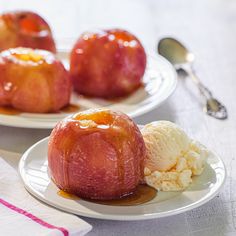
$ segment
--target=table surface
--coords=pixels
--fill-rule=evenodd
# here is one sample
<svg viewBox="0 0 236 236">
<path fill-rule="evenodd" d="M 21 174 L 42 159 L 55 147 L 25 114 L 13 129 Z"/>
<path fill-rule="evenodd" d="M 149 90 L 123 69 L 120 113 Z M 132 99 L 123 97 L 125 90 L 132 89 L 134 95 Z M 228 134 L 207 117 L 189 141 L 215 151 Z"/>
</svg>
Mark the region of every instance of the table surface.
<svg viewBox="0 0 236 236">
<path fill-rule="evenodd" d="M 194 67 L 202 81 L 213 90 L 215 95 L 228 107 L 229 117 L 227 121 L 220 121 L 207 116 L 202 111 L 202 104 L 197 90 L 187 78 L 180 78 L 176 91 L 162 106 L 134 120 L 141 125 L 154 120 L 169 120 L 175 122 L 183 127 L 189 135 L 203 143 L 222 157 L 227 167 L 228 177 L 224 188 L 216 198 L 203 206 L 184 214 L 166 218 L 136 222 L 124 222 L 106 221 L 83 218 L 92 225 L 94 229 L 87 235 L 156 235 L 160 236 L 185 235 L 203 236 L 224 235 L 236 235 L 236 162 L 235 158 L 236 146 L 236 107 L 235 103 L 236 79 L 236 57 L 234 53 L 236 42 L 236 2 L 232 0 L 208 0 L 190 1 L 184 0 L 174 1 L 168 0 L 164 1 L 158 0 L 134 0 L 126 1 L 102 0 L 78 1 L 74 0 L 66 1 L 53 0 L 49 1 L 23 0 L 6 1 L 0 0 L 1 10 L 26 9 L 35 10 L 45 17 L 53 28 L 54 33 L 57 39 L 66 41 L 72 38 L 77 38 L 80 33 L 90 28 L 108 28 L 119 27 L 129 30 L 138 36 L 149 52 L 155 53 L 157 40 L 165 36 L 174 36 L 182 40 L 196 54 L 196 61 Z M 22 153 L 33 143 L 50 134 L 50 130 L 25 129 L 0 126 L 0 155 L 6 151 Z M 16 166 L 19 155 L 12 159 L 6 159 L 11 165 Z"/>
</svg>

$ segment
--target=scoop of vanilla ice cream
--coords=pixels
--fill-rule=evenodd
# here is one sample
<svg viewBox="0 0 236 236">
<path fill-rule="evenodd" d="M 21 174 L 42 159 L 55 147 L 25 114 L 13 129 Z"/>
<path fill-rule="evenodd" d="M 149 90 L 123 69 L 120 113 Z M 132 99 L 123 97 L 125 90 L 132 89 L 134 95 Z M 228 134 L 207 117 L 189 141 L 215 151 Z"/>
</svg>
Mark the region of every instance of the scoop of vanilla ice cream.
<svg viewBox="0 0 236 236">
<path fill-rule="evenodd" d="M 206 148 L 199 143 L 190 139 L 184 131 L 174 123 L 167 121 L 160 121 L 156 122 L 153 122 L 147 125 L 141 130 L 147 150 L 147 156 L 145 162 L 145 180 L 147 184 L 159 190 L 166 191 L 179 191 L 187 188 L 192 181 L 192 176 L 201 174 L 203 170 L 208 153 Z"/>
<path fill-rule="evenodd" d="M 189 149 L 190 141 L 188 137 L 184 131 L 175 124 L 171 122 L 167 121 L 157 121 L 146 125 L 141 131 L 144 139 L 147 150 L 146 167 L 153 171 L 157 170 L 160 171 L 165 171 L 169 170 L 176 165 L 178 157 L 182 155 Z"/>
<path fill-rule="evenodd" d="M 145 168 L 144 171 L 145 176 L 145 180 L 148 185 L 153 187 L 157 189 L 157 190 L 166 191 L 180 191 L 188 187 L 192 180 L 191 175 L 192 177 L 192 171 L 188 169 L 184 170 L 180 172 L 172 171 L 164 172 L 156 171 L 152 172 L 147 168 Z"/>
</svg>

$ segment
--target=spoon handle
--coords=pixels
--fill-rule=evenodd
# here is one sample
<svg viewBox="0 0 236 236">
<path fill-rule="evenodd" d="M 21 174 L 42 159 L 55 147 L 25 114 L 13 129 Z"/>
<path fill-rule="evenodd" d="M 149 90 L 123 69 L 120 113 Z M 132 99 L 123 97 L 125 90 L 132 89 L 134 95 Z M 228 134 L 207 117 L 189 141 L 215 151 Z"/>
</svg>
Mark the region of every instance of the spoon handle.
<svg viewBox="0 0 236 236">
<path fill-rule="evenodd" d="M 207 99 L 214 97 L 212 96 L 212 92 L 203 84 L 193 71 L 191 69 L 187 71 L 189 76 L 190 76 L 193 82 L 197 85 L 199 90 L 201 94 L 202 95 Z"/>
<path fill-rule="evenodd" d="M 192 69 L 189 69 L 185 71 L 187 71 L 189 76 L 192 80 L 197 86 L 201 94 L 206 100 L 206 104 L 204 108 L 204 111 L 209 115 L 217 119 L 221 119 L 222 120 L 227 119 L 228 115 L 226 107 L 216 99 L 213 97 L 212 93 L 200 80 L 193 71 Z"/>
</svg>

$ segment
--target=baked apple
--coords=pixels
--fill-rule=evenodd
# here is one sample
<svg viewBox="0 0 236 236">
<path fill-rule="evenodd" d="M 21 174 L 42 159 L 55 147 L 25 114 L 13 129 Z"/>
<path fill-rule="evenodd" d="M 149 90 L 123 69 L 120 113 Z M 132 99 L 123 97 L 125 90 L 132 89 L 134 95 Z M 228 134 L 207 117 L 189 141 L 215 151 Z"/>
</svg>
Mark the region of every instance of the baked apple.
<svg viewBox="0 0 236 236">
<path fill-rule="evenodd" d="M 71 76 L 75 91 L 81 94 L 91 96 L 106 98 L 112 98 L 121 97 L 130 94 L 142 84 L 142 79 L 146 65 L 146 55 L 144 49 L 138 39 L 130 33 L 126 31 L 117 29 L 107 30 L 96 32 L 85 33 L 79 38 L 71 52 L 70 65 L 70 76 Z"/>
<path fill-rule="evenodd" d="M 49 26 L 45 20 L 37 14 L 32 12 L 26 11 L 14 11 L 16 12 L 11 12 L 0 15 L 0 51 L 11 48 L 20 47 L 27 47 L 35 49 L 42 49 L 50 51 L 54 53 L 56 50 L 55 43 Z"/>
<path fill-rule="evenodd" d="M 54 54 L 48 51 L 42 50 L 35 50 L 28 48 L 16 48 L 3 51 L 0 54 L 0 106 L 11 106 L 22 111 L 29 112 L 41 113 L 54 112 L 67 105 L 69 102 L 71 90 L 71 84 L 68 73 L 61 62 L 55 58 Z"/>
<path fill-rule="evenodd" d="M 48 166 L 52 179 L 59 188 L 67 192 L 89 199 L 101 199 L 105 200 L 121 198 L 134 192 L 137 186 L 143 178 L 143 172 L 144 158 L 146 151 L 144 142 L 141 134 L 135 123 L 125 114 L 105 109 L 92 109 L 76 114 L 59 122 L 53 130 L 50 136 L 48 150 Z"/>
</svg>

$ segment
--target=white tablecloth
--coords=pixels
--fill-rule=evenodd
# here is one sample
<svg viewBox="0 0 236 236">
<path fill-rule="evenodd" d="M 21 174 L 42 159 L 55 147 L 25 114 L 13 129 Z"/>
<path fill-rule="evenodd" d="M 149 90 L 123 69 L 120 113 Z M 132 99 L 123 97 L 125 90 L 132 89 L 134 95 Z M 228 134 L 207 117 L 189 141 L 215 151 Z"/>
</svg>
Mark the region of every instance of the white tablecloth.
<svg viewBox="0 0 236 236">
<path fill-rule="evenodd" d="M 78 37 L 79 33 L 91 27 L 119 27 L 128 29 L 138 36 L 148 50 L 155 51 L 157 40 L 166 35 L 173 35 L 185 42 L 196 54 L 195 68 L 200 78 L 212 89 L 219 99 L 223 101 L 229 110 L 229 119 L 225 121 L 219 121 L 205 115 L 202 111 L 202 105 L 199 101 L 197 91 L 188 79 L 180 79 L 177 89 L 173 96 L 160 107 L 134 120 L 138 123 L 143 124 L 155 120 L 164 119 L 176 122 L 182 126 L 192 137 L 197 139 L 220 155 L 227 166 L 228 176 L 225 187 L 217 197 L 200 208 L 181 215 L 160 219 L 137 222 L 124 222 L 106 221 L 83 218 L 93 226 L 93 230 L 88 235 L 144 235 L 173 236 L 180 235 L 207 236 L 224 235 L 231 236 L 236 235 L 236 163 L 235 159 L 236 147 L 236 64 L 236 2 L 231 0 L 226 1 L 220 0 L 209 0 L 189 1 L 185 0 L 175 1 L 168 0 L 164 1 L 158 0 L 126 0 L 80 1 L 72 0 L 68 1 L 50 0 L 51 1 L 22 0 L 6 1 L 0 0 L 1 10 L 20 8 L 35 10 L 42 14 L 53 27 L 56 37 L 60 39 Z M 36 141 L 50 134 L 50 130 L 18 129 L 0 126 L 0 149 L 21 153 L 28 147 Z M 11 165 L 16 166 L 18 158 L 6 159 Z"/>
</svg>

